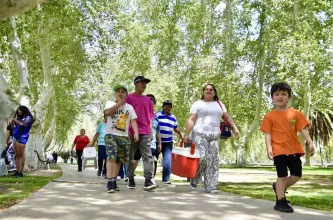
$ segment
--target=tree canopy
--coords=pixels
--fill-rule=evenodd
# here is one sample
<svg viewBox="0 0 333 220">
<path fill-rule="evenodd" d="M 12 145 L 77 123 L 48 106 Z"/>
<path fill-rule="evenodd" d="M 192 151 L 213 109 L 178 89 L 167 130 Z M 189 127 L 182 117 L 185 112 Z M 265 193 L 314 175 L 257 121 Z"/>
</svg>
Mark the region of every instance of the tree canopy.
<svg viewBox="0 0 333 220">
<path fill-rule="evenodd" d="M 50 131 L 55 136 L 51 138 L 59 147 L 64 144 L 72 127 L 76 124 L 80 114 L 91 114 L 96 120 L 100 119 L 105 102 L 113 97 L 112 85 L 120 83 L 125 84 L 133 91 L 133 80 L 136 75 L 143 75 L 151 79 L 146 92 L 154 94 L 157 99 L 156 111 L 160 109 L 163 100 L 168 99 L 173 101 L 173 112 L 179 122 L 179 127 L 184 131 L 191 104 L 201 96 L 203 86 L 207 83 L 215 84 L 218 94 L 241 130 L 242 136 L 240 140 L 230 140 L 221 144 L 221 158 L 241 165 L 247 162 L 258 162 L 267 160 L 264 144 L 263 135 L 258 129 L 264 113 L 274 108 L 268 91 L 273 83 L 283 81 L 289 83 L 293 90 L 292 107 L 301 110 L 313 122 L 310 130 L 313 139 L 322 143 L 327 152 L 331 152 L 333 97 L 332 86 L 333 20 L 333 6 L 326 0 L 310 1 L 234 0 L 217 1 L 211 0 L 183 1 L 179 0 L 165 1 L 132 0 L 112 1 L 85 1 L 52 0 L 44 3 L 32 10 L 16 17 L 16 27 L 17 37 L 20 41 L 21 49 L 16 52 L 11 47 L 10 35 L 13 30 L 10 18 L 0 21 L 0 71 L 2 75 L 1 82 L 6 85 L 6 90 L 2 92 L 2 101 L 15 100 L 22 80 L 17 66 L 18 62 L 26 61 L 28 73 L 26 77 L 28 85 L 26 94 L 32 104 L 40 113 L 42 134 L 45 138 Z"/>
</svg>

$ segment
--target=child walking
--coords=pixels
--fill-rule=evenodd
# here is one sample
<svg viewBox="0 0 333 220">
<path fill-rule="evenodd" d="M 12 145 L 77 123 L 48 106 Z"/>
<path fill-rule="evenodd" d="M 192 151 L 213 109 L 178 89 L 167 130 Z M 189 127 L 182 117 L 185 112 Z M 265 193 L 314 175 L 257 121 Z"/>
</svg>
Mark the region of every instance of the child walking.
<svg viewBox="0 0 333 220">
<path fill-rule="evenodd" d="M 128 136 L 129 123 L 131 122 L 134 133 L 134 140 L 136 143 L 139 139 L 138 134 L 138 129 L 136 121 L 137 116 L 132 105 L 125 102 L 126 98 L 128 94 L 127 88 L 121 85 L 117 85 L 114 87 L 116 102 L 107 102 L 105 108 L 104 113 L 107 118 L 106 129 L 105 142 L 107 158 L 107 176 L 108 180 L 107 187 L 107 192 L 112 193 L 120 190 L 117 186 L 117 178 L 121 164 L 128 164 L 129 154 L 130 140 Z"/>
<path fill-rule="evenodd" d="M 300 159 L 305 153 L 302 144 L 296 135 L 299 130 L 309 146 L 311 156 L 314 156 L 314 147 L 308 131 L 309 122 L 301 112 L 295 109 L 287 107 L 287 105 L 291 97 L 291 87 L 285 83 L 276 83 L 271 88 L 271 97 L 275 105 L 275 109 L 265 115 L 260 128 L 261 131 L 265 132 L 265 141 L 268 158 L 274 161 L 278 177 L 276 182 L 272 184 L 276 197 L 276 204 L 273 209 L 282 212 L 293 212 L 293 208 L 288 203 L 285 196 L 286 189 L 298 182 L 302 175 L 302 163 Z M 290 176 L 288 176 L 288 168 L 290 172 Z"/>
</svg>

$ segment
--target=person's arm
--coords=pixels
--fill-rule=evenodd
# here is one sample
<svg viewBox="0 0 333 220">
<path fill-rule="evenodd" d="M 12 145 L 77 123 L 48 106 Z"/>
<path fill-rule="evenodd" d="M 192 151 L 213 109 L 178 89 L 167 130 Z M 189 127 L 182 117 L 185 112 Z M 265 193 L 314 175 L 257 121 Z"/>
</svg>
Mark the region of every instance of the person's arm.
<svg viewBox="0 0 333 220">
<path fill-rule="evenodd" d="M 189 135 L 193 127 L 194 126 L 198 116 L 197 114 L 191 114 L 187 122 L 185 134 L 184 141 L 186 142 L 190 142 L 189 137 Z"/>
<path fill-rule="evenodd" d="M 86 136 L 87 143 L 87 147 L 90 143 L 90 140 L 88 136 Z"/>
<path fill-rule="evenodd" d="M 235 138 L 240 138 L 240 134 L 238 129 L 235 123 L 232 118 L 227 112 L 223 112 L 223 118 L 227 119 L 226 120 L 230 125 L 234 134 L 237 137 Z"/>
<path fill-rule="evenodd" d="M 12 118 L 12 121 L 14 121 L 16 125 L 20 126 L 24 126 L 24 124 L 20 121 L 15 118 Z"/>
<path fill-rule="evenodd" d="M 112 116 L 118 109 L 120 107 L 126 103 L 124 99 L 120 99 L 116 104 L 109 108 L 106 108 L 104 111 L 105 116 Z"/>
<path fill-rule="evenodd" d="M 10 130 L 7 129 L 6 131 L 5 138 L 6 136 L 5 141 L 5 147 L 8 147 L 10 138 Z"/>
<path fill-rule="evenodd" d="M 184 137 L 181 132 L 179 128 L 178 127 L 173 130 L 180 136 L 180 139 L 184 139 Z"/>
<path fill-rule="evenodd" d="M 138 127 L 136 121 L 136 119 L 132 119 L 131 121 L 132 127 L 134 131 L 134 138 L 135 142 L 138 142 L 139 140 Z"/>
<path fill-rule="evenodd" d="M 94 136 L 91 144 L 88 144 L 89 147 L 93 147 L 95 144 L 98 138 L 99 134 L 97 131 Z"/>
<path fill-rule="evenodd" d="M 313 156 L 315 152 L 315 151 L 314 147 L 313 142 L 309 134 L 308 127 L 305 128 L 301 130 L 300 131 L 302 135 L 306 141 L 309 146 L 310 154 L 310 156 Z"/>
<path fill-rule="evenodd" d="M 161 136 L 160 131 L 161 130 L 157 130 L 156 135 L 158 146 L 157 150 L 158 148 L 158 152 L 161 152 L 162 148 Z"/>
<path fill-rule="evenodd" d="M 71 151 L 72 151 L 76 143 L 76 136 L 75 138 L 72 145 Z"/>
<path fill-rule="evenodd" d="M 265 133 L 265 141 L 267 153 L 268 158 L 271 160 L 273 160 L 274 154 L 273 156 L 272 146 L 272 142 L 271 133 Z"/>
</svg>

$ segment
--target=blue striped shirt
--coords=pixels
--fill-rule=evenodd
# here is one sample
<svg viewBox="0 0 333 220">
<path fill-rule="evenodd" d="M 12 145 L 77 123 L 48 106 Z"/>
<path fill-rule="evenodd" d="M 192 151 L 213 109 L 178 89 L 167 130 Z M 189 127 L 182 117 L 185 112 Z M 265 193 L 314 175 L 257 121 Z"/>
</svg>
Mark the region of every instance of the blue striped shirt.
<svg viewBox="0 0 333 220">
<path fill-rule="evenodd" d="M 162 143 L 171 142 L 173 141 L 173 132 L 178 126 L 176 117 L 172 114 L 167 115 L 163 112 L 165 111 L 161 111 L 156 113 L 156 118 L 158 119 L 160 128 L 161 140 Z"/>
</svg>

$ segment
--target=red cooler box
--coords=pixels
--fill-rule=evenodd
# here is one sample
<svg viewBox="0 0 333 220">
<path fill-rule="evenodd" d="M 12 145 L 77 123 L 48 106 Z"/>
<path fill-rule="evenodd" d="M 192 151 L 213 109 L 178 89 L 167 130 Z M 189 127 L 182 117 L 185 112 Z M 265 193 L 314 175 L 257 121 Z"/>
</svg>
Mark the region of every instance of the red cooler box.
<svg viewBox="0 0 333 220">
<path fill-rule="evenodd" d="M 180 142 L 180 147 L 175 147 L 173 148 L 172 153 L 172 161 L 171 172 L 176 175 L 182 177 L 194 178 L 199 167 L 199 163 L 200 157 L 199 153 L 196 149 L 195 151 L 195 146 L 193 142 L 191 148 L 185 148 L 181 147 L 184 143 Z"/>
</svg>

